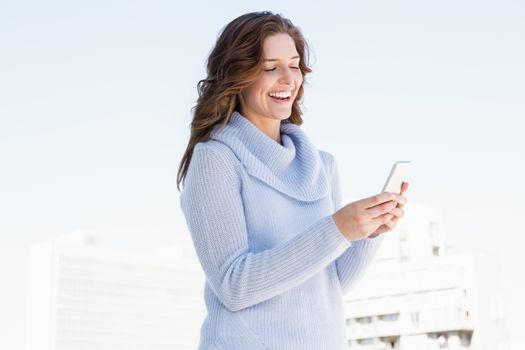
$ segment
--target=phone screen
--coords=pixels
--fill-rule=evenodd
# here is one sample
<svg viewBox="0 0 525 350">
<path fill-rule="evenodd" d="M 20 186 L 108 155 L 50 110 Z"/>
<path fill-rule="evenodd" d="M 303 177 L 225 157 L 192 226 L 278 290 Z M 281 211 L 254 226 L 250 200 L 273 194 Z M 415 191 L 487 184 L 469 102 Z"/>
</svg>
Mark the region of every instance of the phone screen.
<svg viewBox="0 0 525 350">
<path fill-rule="evenodd" d="M 396 161 L 393 166 L 382 190 L 382 192 L 389 192 L 400 193 L 401 189 L 402 182 L 409 182 L 409 177 L 410 171 L 412 167 L 412 163 L 409 161 Z"/>
</svg>

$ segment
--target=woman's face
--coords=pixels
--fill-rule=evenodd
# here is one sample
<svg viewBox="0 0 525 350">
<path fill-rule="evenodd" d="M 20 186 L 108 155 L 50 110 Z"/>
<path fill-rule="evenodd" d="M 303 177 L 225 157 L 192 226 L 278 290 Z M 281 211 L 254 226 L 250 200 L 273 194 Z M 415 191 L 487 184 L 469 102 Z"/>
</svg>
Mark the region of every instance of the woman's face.
<svg viewBox="0 0 525 350">
<path fill-rule="evenodd" d="M 288 34 L 280 33 L 266 38 L 263 44 L 264 71 L 260 77 L 254 82 L 243 90 L 242 94 L 241 105 L 241 114 L 250 119 L 255 118 L 267 118 L 281 120 L 287 119 L 291 114 L 292 104 L 303 81 L 302 73 L 299 67 L 299 61 L 300 59 L 293 40 Z"/>
</svg>

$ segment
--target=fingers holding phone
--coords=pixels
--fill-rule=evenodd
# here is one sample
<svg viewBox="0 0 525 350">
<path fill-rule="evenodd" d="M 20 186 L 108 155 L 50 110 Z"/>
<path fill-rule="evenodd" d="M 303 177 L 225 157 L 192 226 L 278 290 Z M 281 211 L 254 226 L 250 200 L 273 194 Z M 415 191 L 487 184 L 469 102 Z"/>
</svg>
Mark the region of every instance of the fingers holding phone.
<svg viewBox="0 0 525 350">
<path fill-rule="evenodd" d="M 373 216 L 381 213 L 386 213 L 394 207 L 389 199 L 376 205 L 378 207 L 372 212 L 368 211 L 367 205 L 369 199 L 364 199 L 347 204 L 335 213 L 333 215 L 334 221 L 340 232 L 350 241 L 356 241 L 367 237 L 376 229 L 378 218 Z M 380 197 L 386 197 L 382 193 Z"/>
<path fill-rule="evenodd" d="M 396 206 L 404 201 L 400 198 L 400 194 L 384 192 L 377 195 L 357 201 L 348 204 L 333 214 L 334 222 L 341 232 L 348 240 L 353 241 L 367 238 L 371 233 L 376 232 L 378 228 L 390 222 L 391 220 L 400 209 L 396 210 Z"/>
<path fill-rule="evenodd" d="M 351 241 L 366 238 L 374 238 L 381 234 L 392 230 L 395 226 L 397 222 L 404 214 L 403 207 L 406 203 L 406 199 L 403 195 L 408 188 L 408 183 L 406 180 L 411 167 L 411 162 L 405 161 L 398 161 L 393 165 L 389 175 L 381 193 L 377 195 L 370 197 L 348 204 L 335 213 L 333 215 L 334 222 L 343 235 Z"/>
<path fill-rule="evenodd" d="M 399 195 L 400 200 L 395 209 L 400 209 L 404 207 L 407 201 L 406 196 L 405 198 L 404 194 L 407 190 L 409 186 L 410 185 L 406 182 L 403 182 L 402 187 L 401 185 L 400 197 Z M 394 213 L 394 217 L 391 219 L 396 223 L 404 214 L 404 212 L 402 210 L 401 215 L 395 215 Z"/>
<path fill-rule="evenodd" d="M 406 202 L 404 194 L 408 188 L 408 184 L 407 180 L 412 168 L 412 163 L 409 161 L 399 161 L 395 162 L 383 187 L 382 192 L 386 191 L 391 192 L 399 193 L 399 200 L 397 205 L 389 212 L 392 216 L 374 232 L 368 238 L 374 238 L 383 233 L 393 230 L 400 218 L 404 215 L 404 211 L 402 209 Z"/>
</svg>

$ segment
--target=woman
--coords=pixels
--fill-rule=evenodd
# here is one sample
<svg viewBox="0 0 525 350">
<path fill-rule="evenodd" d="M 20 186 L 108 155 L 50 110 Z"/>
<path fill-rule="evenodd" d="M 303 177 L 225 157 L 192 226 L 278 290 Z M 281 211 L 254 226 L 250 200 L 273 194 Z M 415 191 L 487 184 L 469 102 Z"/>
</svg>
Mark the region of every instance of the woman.
<svg viewBox="0 0 525 350">
<path fill-rule="evenodd" d="M 201 328 L 200 349 L 256 350 L 261 349 L 347 349 L 342 296 L 359 280 L 384 237 L 370 239 L 393 229 L 403 214 L 405 183 L 400 194 L 384 193 L 342 206 L 339 176 L 335 159 L 330 153 L 316 149 L 300 127 L 302 121 L 299 103 L 303 94 L 303 78 L 310 70 L 307 60 L 307 45 L 299 29 L 287 19 L 270 12 L 257 12 L 243 15 L 235 19 L 224 28 L 207 62 L 208 77 L 199 82 L 199 97 L 194 113 L 189 144 L 181 162 L 178 177 L 178 185 L 183 179 L 184 189 L 181 195 L 181 204 L 200 263 L 206 275 L 204 296 L 208 314 Z"/>
</svg>

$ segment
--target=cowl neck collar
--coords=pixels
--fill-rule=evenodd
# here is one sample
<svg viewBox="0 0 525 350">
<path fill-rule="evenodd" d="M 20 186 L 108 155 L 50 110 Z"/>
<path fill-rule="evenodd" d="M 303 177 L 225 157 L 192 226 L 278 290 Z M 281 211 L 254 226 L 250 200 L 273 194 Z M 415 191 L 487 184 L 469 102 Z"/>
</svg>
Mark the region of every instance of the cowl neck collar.
<svg viewBox="0 0 525 350">
<path fill-rule="evenodd" d="M 234 111 L 226 125 L 221 129 L 222 125 L 216 125 L 211 132 L 210 138 L 226 145 L 230 148 L 246 169 L 249 174 L 257 178 L 273 188 L 293 198 L 304 201 L 314 201 L 329 195 L 329 181 L 327 172 L 321 158 L 319 150 L 314 146 L 299 126 L 292 123 L 282 122 L 280 128 L 282 145 L 278 143 L 259 129 L 250 121 L 238 112 Z"/>
</svg>

